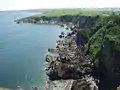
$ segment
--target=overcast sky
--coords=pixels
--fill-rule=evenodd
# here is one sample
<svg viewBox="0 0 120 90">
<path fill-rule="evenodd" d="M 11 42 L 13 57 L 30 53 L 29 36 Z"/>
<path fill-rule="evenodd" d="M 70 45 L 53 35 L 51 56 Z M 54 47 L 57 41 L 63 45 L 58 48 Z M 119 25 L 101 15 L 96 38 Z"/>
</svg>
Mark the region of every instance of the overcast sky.
<svg viewBox="0 0 120 90">
<path fill-rule="evenodd" d="M 30 9 L 45 8 L 74 8 L 89 7 L 100 7 L 98 8 L 105 7 L 120 7 L 120 0 L 0 0 L 0 11 L 7 10 L 17 10 Z"/>
</svg>

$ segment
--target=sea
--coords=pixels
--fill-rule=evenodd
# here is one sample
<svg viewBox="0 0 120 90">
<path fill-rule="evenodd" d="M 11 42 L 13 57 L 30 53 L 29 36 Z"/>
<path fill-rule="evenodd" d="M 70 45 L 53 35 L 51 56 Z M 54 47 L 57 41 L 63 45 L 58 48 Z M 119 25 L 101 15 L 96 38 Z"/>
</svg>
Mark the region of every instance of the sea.
<svg viewBox="0 0 120 90">
<path fill-rule="evenodd" d="M 56 25 L 39 25 L 27 23 L 22 23 L 18 24 L 14 22 L 14 20 L 26 17 L 37 14 L 41 14 L 37 12 L 19 11 L 3 11 L 5 12 L 0 12 L 0 87 L 4 87 L 9 89 L 12 90 L 17 90 L 18 87 L 22 88 L 22 90 L 32 90 L 32 88 L 36 86 L 40 88 L 40 90 L 44 90 L 45 84 L 45 72 L 44 70 L 45 58 L 47 51 L 48 48 L 54 48 L 56 45 L 56 41 L 58 40 L 58 36 L 61 32 L 65 30 L 65 29 Z"/>
</svg>

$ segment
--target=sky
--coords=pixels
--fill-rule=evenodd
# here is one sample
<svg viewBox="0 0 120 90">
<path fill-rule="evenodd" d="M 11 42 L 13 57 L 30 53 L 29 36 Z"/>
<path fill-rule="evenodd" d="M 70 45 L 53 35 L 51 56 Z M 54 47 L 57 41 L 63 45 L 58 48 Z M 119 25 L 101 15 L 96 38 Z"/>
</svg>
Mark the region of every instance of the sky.
<svg viewBox="0 0 120 90">
<path fill-rule="evenodd" d="M 9 10 L 18 10 L 33 9 L 48 8 L 83 8 L 96 7 L 100 8 L 107 7 L 120 7 L 120 0 L 0 0 L 0 11 Z"/>
</svg>

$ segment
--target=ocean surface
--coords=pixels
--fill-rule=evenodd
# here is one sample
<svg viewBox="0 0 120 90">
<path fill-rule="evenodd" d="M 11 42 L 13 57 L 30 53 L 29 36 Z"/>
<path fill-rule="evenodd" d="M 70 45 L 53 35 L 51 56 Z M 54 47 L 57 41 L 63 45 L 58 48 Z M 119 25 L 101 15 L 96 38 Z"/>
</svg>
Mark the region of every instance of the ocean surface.
<svg viewBox="0 0 120 90">
<path fill-rule="evenodd" d="M 38 13 L 32 12 L 22 11 L 18 11 L 12 12 L 14 11 L 10 12 L 0 12 L 0 87 L 5 87 L 15 90 L 17 86 L 21 86 L 23 89 L 24 90 L 31 90 L 31 87 L 34 86 L 39 86 L 40 88 L 44 87 L 44 70 L 45 58 L 46 50 L 47 48 L 51 48 L 56 46 L 56 41 L 60 32 L 64 30 L 64 29 L 54 25 L 44 25 L 26 24 L 17 24 L 13 21 L 16 19 L 33 15 Z"/>
</svg>

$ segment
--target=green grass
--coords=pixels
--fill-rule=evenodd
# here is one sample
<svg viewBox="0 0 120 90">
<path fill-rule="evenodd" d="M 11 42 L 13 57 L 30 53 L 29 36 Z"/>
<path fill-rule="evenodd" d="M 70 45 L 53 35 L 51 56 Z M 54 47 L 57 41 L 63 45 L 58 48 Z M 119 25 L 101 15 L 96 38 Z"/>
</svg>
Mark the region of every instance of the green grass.
<svg viewBox="0 0 120 90">
<path fill-rule="evenodd" d="M 80 14 L 82 15 L 89 16 L 96 16 L 97 15 L 106 16 L 110 15 L 107 13 L 102 11 L 90 10 L 81 10 Z"/>
<path fill-rule="evenodd" d="M 80 10 L 74 9 L 57 9 L 59 10 L 55 9 L 57 10 L 50 10 L 43 14 L 39 15 L 34 15 L 37 16 L 41 16 L 39 17 L 43 16 L 52 17 L 57 16 L 70 15 L 76 15 L 80 13 Z"/>
<path fill-rule="evenodd" d="M 91 10 L 87 10 L 73 9 L 49 9 L 51 10 L 46 10 L 46 12 L 45 13 L 32 16 L 33 17 L 39 17 L 43 16 L 50 17 L 55 17 L 67 15 L 75 15 L 80 14 L 78 15 L 92 16 L 99 15 L 104 16 L 108 16 L 109 14 L 101 11 Z M 44 11 L 44 10 L 43 9 L 43 11 Z"/>
</svg>

